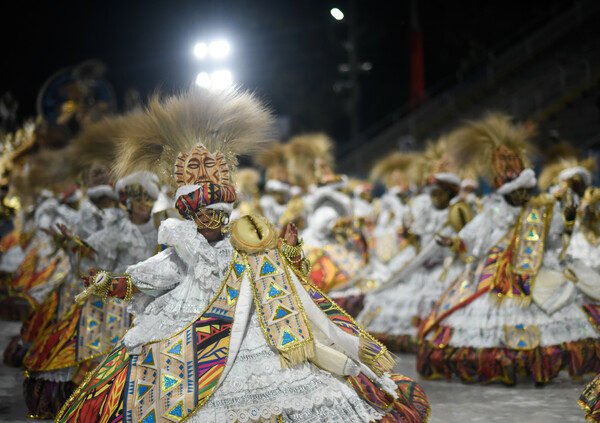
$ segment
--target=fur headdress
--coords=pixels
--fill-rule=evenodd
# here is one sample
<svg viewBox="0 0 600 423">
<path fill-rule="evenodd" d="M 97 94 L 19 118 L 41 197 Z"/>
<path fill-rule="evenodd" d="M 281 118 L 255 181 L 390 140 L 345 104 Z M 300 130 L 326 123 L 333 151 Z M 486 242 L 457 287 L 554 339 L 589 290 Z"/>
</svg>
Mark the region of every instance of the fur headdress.
<svg viewBox="0 0 600 423">
<path fill-rule="evenodd" d="M 501 193 L 500 188 L 504 186 L 503 191 L 524 187 L 531 188 L 535 185 L 535 176 L 531 177 L 532 171 L 528 170 L 521 178 L 521 172 L 531 167 L 531 155 L 535 150 L 530 141 L 531 130 L 524 125 L 515 124 L 510 116 L 500 112 L 488 112 L 479 120 L 469 121 L 457 131 L 453 135 L 449 144 L 450 152 L 459 168 L 467 167 L 471 168 Z"/>
<path fill-rule="evenodd" d="M 460 186 L 460 177 L 458 176 L 457 167 L 453 157 L 450 153 L 449 148 L 450 142 L 456 131 L 449 134 L 444 134 L 435 141 L 427 141 L 425 149 L 421 157 L 421 181 L 422 185 L 426 185 L 438 182 L 442 182 L 453 185 Z"/>
<path fill-rule="evenodd" d="M 565 157 L 545 166 L 540 173 L 538 180 L 538 184 L 541 190 L 546 191 L 552 186 L 557 185 L 565 180 L 577 175 L 581 177 L 585 185 L 590 186 L 592 179 L 592 174 L 596 169 L 596 161 L 594 157 L 590 157 L 584 160 L 579 160 L 574 157 Z"/>
<path fill-rule="evenodd" d="M 291 138 L 287 144 L 288 171 L 291 182 L 306 189 L 308 186 L 319 183 L 320 176 L 318 170 L 317 160 L 332 170 L 334 165 L 334 144 L 332 139 L 325 134 L 321 133 L 311 133 L 296 136 Z"/>
<path fill-rule="evenodd" d="M 235 191 L 233 187 L 233 174 L 238 163 L 238 155 L 253 155 L 273 139 L 273 117 L 262 102 L 253 95 L 236 88 L 210 90 L 194 86 L 184 93 L 165 98 L 155 94 L 144 111 L 127 116 L 127 124 L 117 145 L 117 158 L 112 168 L 117 178 L 139 171 L 150 171 L 157 174 L 162 184 L 177 187 L 176 206 L 183 216 L 189 218 L 199 209 L 206 207 L 216 208 L 231 214 L 232 205 L 235 200 Z"/>
<path fill-rule="evenodd" d="M 370 182 L 375 182 L 381 180 L 388 189 L 392 188 L 396 183 L 398 173 L 402 174 L 408 186 L 409 185 L 418 183 L 419 177 L 419 155 L 416 153 L 408 153 L 394 152 L 377 161 L 372 168 L 369 176 Z"/>
<path fill-rule="evenodd" d="M 255 161 L 262 168 L 266 170 L 266 179 L 281 179 L 282 174 L 287 175 L 287 157 L 286 146 L 280 142 L 274 142 L 268 147 L 257 153 Z M 286 175 L 285 179 L 288 179 Z"/>
</svg>

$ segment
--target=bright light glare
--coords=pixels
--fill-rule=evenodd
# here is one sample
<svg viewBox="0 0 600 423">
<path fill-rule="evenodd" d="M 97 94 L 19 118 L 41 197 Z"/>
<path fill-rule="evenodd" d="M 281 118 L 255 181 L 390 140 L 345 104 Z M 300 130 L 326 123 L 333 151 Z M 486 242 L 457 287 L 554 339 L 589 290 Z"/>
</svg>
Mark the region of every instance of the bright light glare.
<svg viewBox="0 0 600 423">
<path fill-rule="evenodd" d="M 334 19 L 340 21 L 344 19 L 344 15 L 342 11 L 341 10 L 337 8 L 333 8 L 330 12 Z"/>
<path fill-rule="evenodd" d="M 231 85 L 233 80 L 231 72 L 228 70 L 219 70 L 221 71 L 216 71 L 211 74 L 211 83 L 214 88 L 225 88 L 230 85 Z"/>
<path fill-rule="evenodd" d="M 211 56 L 215 58 L 223 58 L 227 56 L 229 54 L 230 50 L 230 46 L 228 42 L 223 40 L 221 41 L 215 41 L 210 44 L 209 49 Z"/>
<path fill-rule="evenodd" d="M 210 74 L 206 72 L 202 72 L 198 74 L 196 80 L 196 84 L 202 87 L 212 89 L 222 89 L 227 87 L 233 83 L 233 79 L 232 74 L 229 70 L 220 70 L 213 72 Z"/>
<path fill-rule="evenodd" d="M 207 43 L 197 43 L 194 48 L 194 55 L 200 59 L 205 59 L 208 53 L 208 48 L 206 44 Z"/>
<path fill-rule="evenodd" d="M 196 82 L 196 84 L 202 87 L 206 88 L 210 87 L 211 83 L 211 79 L 209 74 L 206 72 L 202 72 L 197 75 Z"/>
</svg>

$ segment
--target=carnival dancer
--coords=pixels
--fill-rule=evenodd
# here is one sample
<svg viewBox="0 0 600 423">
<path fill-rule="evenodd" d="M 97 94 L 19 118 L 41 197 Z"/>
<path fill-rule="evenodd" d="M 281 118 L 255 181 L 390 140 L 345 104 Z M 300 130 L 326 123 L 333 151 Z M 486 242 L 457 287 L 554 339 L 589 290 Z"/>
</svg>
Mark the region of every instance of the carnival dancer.
<svg viewBox="0 0 600 423">
<path fill-rule="evenodd" d="M 461 201 L 450 206 L 451 201 L 458 193 L 461 180 L 452 158 L 448 151 L 449 140 L 455 133 L 443 136 L 435 142 L 429 142 L 427 148 L 423 154 L 424 166 L 424 176 L 428 184 L 424 193 L 415 197 L 411 203 L 410 222 L 402 224 L 405 229 L 401 235 L 411 243 L 418 243 L 418 254 L 409 260 L 404 260 L 402 267 L 381 286 L 366 294 L 364 307 L 357 319 L 367 330 L 392 350 L 403 352 L 416 352 L 417 342 L 417 330 L 420 320 L 429 314 L 437 299 L 453 281 L 461 269 L 461 262 L 454 251 L 440 247 L 436 242 L 436 236 L 441 235 L 452 236 L 473 217 L 473 211 Z"/>
<path fill-rule="evenodd" d="M 49 325 L 54 323 L 65 315 L 82 285 L 80 279 L 80 258 L 77 248 L 66 248 L 59 228 L 56 226 L 47 232 L 53 233 L 55 248 L 62 247 L 68 261 L 60 264 L 55 279 L 57 283 L 47 283 L 50 289 L 38 306 L 33 308 L 23 323 L 19 335 L 13 338 L 4 351 L 3 363 L 12 366 L 21 366 L 23 357 L 32 344 L 37 341 Z M 118 197 L 112 186 L 107 183 L 108 169 L 100 165 L 91 168 L 83 177 L 83 181 L 86 188 L 77 210 L 77 216 L 72 218 L 73 222 L 68 230 L 73 232 L 81 238 L 86 238 L 92 233 L 102 229 L 103 209 L 117 206 Z M 54 221 L 55 225 L 64 225 L 64 221 Z M 58 271 L 62 276 L 58 278 Z"/>
<path fill-rule="evenodd" d="M 259 201 L 261 213 L 270 221 L 278 225 L 280 220 L 288 208 L 288 204 L 294 195 L 289 179 L 287 168 L 286 146 L 282 143 L 278 142 L 273 142 L 272 147 L 258 153 L 256 159 L 257 164 L 264 170 L 265 176 L 265 181 L 262 194 Z"/>
<path fill-rule="evenodd" d="M 131 317 L 126 310 L 130 297 L 110 303 L 103 303 L 103 295 L 90 297 L 80 301 L 73 295 L 75 303 L 66 312 L 39 335 L 22 360 L 27 373 L 24 383 L 25 401 L 31 415 L 41 418 L 54 417 L 62 404 L 82 381 L 86 373 L 92 370 L 117 343 L 120 338 L 130 327 Z M 101 229 L 82 239 L 65 226 L 59 226 L 62 232 L 82 258 L 80 266 L 84 274 L 88 268 L 94 274 L 99 269 L 106 269 L 116 273 L 123 273 L 128 266 L 153 255 L 157 250 L 157 228 L 150 212 L 159 192 L 157 176 L 150 172 L 136 172 L 118 180 L 114 189 L 118 192 L 120 202 L 127 211 L 118 208 L 104 209 L 105 219 Z M 68 283 L 65 287 L 72 289 L 74 294 L 83 289 Z"/>
<path fill-rule="evenodd" d="M 393 273 L 397 272 L 417 254 L 419 248 L 415 237 L 406 237 L 402 235 L 407 233 L 411 218 L 410 211 L 410 202 L 413 197 L 410 187 L 417 182 L 416 169 L 420 164 L 419 155 L 415 153 L 406 154 L 395 152 L 376 162 L 371 172 L 371 179 L 375 181 L 382 181 L 385 187 L 385 192 L 378 200 L 378 214 L 373 236 L 369 243 L 372 254 L 390 269 Z"/>
<path fill-rule="evenodd" d="M 458 376 L 463 382 L 491 382 L 497 380 L 507 384 L 516 384 L 517 374 L 525 374 L 538 384 L 546 383 L 564 369 L 574 377 L 600 371 L 600 360 L 597 355 L 599 337 L 593 319 L 581 306 L 572 284 L 568 280 L 571 276 L 565 263 L 559 259 L 567 216 L 554 198 L 546 194 L 530 197 L 536 186 L 535 174 L 529 167 L 529 134 L 526 128 L 512 122 L 511 118 L 501 113 L 491 113 L 469 125 L 471 135 L 463 138 L 455 154 L 467 162 L 474 159 L 480 173 L 496 189 L 483 203 L 483 211 L 464 227 L 457 237 L 439 239 L 443 245 L 456 245 L 463 256 L 472 257 L 452 286 L 441 296 L 431 314 L 423 321 L 419 330 L 420 343 L 417 365 L 419 373 L 424 377 L 430 378 Z"/>
<path fill-rule="evenodd" d="M 177 208 L 186 220 L 167 219 L 160 228 L 159 241 L 171 246 L 150 259 L 129 267 L 125 276 L 102 272 L 88 282 L 92 291 L 122 297 L 133 291 L 132 310 L 135 315 L 134 324 L 116 347 L 60 411 L 57 422 L 136 421 L 279 421 L 316 422 L 425 421 L 429 409 L 424 395 L 413 381 L 387 373 L 393 364 L 391 356 L 303 278 L 293 263 L 301 260 L 296 230 L 290 224 L 282 242 L 272 224 L 260 216 L 247 215 L 232 223 L 226 235 L 222 231 L 235 200 L 232 178 L 237 154 L 259 146 L 271 124 L 271 116 L 252 95 L 233 89 L 213 92 L 194 86 L 189 92 L 162 101 L 156 98 L 150 102 L 146 119 L 132 122 L 131 130 L 123 139 L 123 148 L 130 153 L 118 166 L 123 172 L 158 167 L 162 176 L 173 175 L 177 185 Z"/>
</svg>

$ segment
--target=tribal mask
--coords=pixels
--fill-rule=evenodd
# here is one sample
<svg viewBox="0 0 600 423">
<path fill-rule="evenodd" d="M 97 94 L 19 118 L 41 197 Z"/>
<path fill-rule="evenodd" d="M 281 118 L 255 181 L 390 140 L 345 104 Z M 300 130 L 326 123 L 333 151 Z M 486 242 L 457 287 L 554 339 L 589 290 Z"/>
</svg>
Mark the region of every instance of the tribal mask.
<svg viewBox="0 0 600 423">
<path fill-rule="evenodd" d="M 177 158 L 174 175 L 178 186 L 189 185 L 197 185 L 208 182 L 225 186 L 230 184 L 229 169 L 224 157 L 221 152 L 211 153 L 204 145 L 196 144 L 189 153 L 180 153 Z"/>
<path fill-rule="evenodd" d="M 522 160 L 519 156 L 518 153 L 502 145 L 497 150 L 492 153 L 491 165 L 495 175 L 494 182 L 495 188 L 498 188 L 504 184 L 513 180 L 518 177 L 525 167 Z"/>
</svg>

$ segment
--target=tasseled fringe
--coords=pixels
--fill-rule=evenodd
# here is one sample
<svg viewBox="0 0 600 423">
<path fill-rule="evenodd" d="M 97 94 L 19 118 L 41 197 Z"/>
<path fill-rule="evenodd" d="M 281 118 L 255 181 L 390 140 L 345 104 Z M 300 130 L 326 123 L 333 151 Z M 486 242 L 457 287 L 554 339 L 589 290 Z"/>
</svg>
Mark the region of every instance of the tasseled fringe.
<svg viewBox="0 0 600 423">
<path fill-rule="evenodd" d="M 280 364 L 282 369 L 290 368 L 300 364 L 315 356 L 316 353 L 314 341 L 311 339 L 289 350 L 283 351 L 279 351 Z"/>
<path fill-rule="evenodd" d="M 388 372 L 392 370 L 395 364 L 393 357 L 389 351 L 385 347 L 381 346 L 366 338 L 359 338 L 359 358 L 361 362 L 365 364 L 374 372 L 379 376 L 382 376 L 384 372 Z"/>
</svg>

